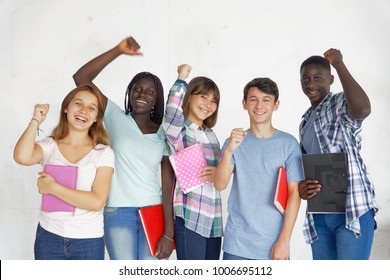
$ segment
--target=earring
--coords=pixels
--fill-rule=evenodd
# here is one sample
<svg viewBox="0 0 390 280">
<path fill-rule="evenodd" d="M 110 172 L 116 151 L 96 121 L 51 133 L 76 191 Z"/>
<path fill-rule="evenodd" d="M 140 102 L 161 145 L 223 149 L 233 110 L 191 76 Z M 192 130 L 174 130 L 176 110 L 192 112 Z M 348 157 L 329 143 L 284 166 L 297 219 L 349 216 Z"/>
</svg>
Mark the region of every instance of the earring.
<svg viewBox="0 0 390 280">
<path fill-rule="evenodd" d="M 155 108 L 154 106 L 153 106 L 150 113 L 151 118 L 153 118 L 155 111 L 154 112 Z"/>
</svg>

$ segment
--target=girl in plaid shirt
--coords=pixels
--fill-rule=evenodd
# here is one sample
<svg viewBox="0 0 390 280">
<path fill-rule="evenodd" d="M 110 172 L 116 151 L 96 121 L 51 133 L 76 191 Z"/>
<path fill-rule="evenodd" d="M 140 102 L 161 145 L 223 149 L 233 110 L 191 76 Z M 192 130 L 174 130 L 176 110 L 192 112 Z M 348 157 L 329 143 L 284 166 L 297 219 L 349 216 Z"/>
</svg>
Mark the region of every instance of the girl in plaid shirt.
<svg viewBox="0 0 390 280">
<path fill-rule="evenodd" d="M 214 188 L 213 181 L 215 169 L 220 155 L 220 144 L 212 128 L 216 124 L 220 96 L 218 87 L 211 79 L 204 77 L 197 77 L 191 80 L 188 86 L 185 81 L 192 69 L 191 65 L 185 64 L 178 66 L 178 78 L 172 87 L 167 100 L 166 111 L 163 121 L 163 125 L 171 152 L 174 153 L 194 144 L 201 143 L 206 156 L 207 167 L 203 169 L 200 176 L 206 182 L 202 186 L 186 194 L 181 191 L 176 183 L 173 201 L 175 220 L 174 238 L 176 243 L 178 259 L 204 260 L 209 259 L 219 259 L 221 247 L 221 239 L 223 232 L 221 199 L 219 191 Z"/>
</svg>

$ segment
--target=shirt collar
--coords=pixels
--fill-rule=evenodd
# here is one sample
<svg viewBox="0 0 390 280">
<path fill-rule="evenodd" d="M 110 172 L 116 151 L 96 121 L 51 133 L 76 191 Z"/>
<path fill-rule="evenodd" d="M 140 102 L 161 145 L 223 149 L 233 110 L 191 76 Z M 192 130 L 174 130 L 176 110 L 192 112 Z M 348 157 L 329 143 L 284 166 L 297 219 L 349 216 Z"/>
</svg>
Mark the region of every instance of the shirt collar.
<svg viewBox="0 0 390 280">
<path fill-rule="evenodd" d="M 205 132 L 210 130 L 210 128 L 208 128 L 205 124 L 201 125 L 203 126 L 201 127 L 187 119 L 184 122 L 184 123 L 190 130 L 195 131 L 199 130 L 204 131 L 205 131 Z"/>
<path fill-rule="evenodd" d="M 303 119 L 307 119 L 310 115 L 310 114 L 313 110 L 318 111 L 320 111 L 322 107 L 326 104 L 333 94 L 332 92 L 329 92 L 321 101 L 317 107 L 313 109 L 311 106 L 309 109 L 306 110 L 306 111 L 302 116 Z"/>
</svg>

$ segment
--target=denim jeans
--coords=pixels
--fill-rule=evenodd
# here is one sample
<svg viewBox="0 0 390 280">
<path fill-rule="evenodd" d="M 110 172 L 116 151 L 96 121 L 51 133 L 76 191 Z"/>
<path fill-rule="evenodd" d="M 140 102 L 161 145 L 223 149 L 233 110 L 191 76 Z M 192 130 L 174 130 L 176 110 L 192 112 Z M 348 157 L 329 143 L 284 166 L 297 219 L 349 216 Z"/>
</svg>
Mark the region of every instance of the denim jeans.
<svg viewBox="0 0 390 280">
<path fill-rule="evenodd" d="M 319 238 L 320 239 L 311 244 L 312 250 L 312 255 L 314 260 L 369 260 L 376 224 L 373 209 L 363 215 L 359 218 L 362 235 L 357 238 L 354 233 L 345 227 L 345 214 L 313 214 L 316 230 Z"/>
<path fill-rule="evenodd" d="M 52 233 L 44 229 L 38 224 L 34 248 L 35 260 L 104 260 L 104 238 L 94 238 L 76 239 L 63 237 Z"/>
<path fill-rule="evenodd" d="M 247 258 L 236 255 L 231 254 L 224 252 L 223 255 L 223 260 L 253 260 L 248 258 Z"/>
<path fill-rule="evenodd" d="M 174 237 L 176 245 L 176 252 L 178 260 L 218 260 L 220 255 L 221 247 L 221 237 L 213 238 L 208 238 L 204 237 L 193 231 L 188 229 L 184 225 L 184 221 L 181 217 L 176 217 L 175 228 L 174 233 Z"/>
<path fill-rule="evenodd" d="M 104 211 L 104 223 L 105 241 L 108 253 L 111 260 L 154 260 L 158 258 L 151 256 L 139 216 L 137 207 L 106 207 Z"/>
</svg>

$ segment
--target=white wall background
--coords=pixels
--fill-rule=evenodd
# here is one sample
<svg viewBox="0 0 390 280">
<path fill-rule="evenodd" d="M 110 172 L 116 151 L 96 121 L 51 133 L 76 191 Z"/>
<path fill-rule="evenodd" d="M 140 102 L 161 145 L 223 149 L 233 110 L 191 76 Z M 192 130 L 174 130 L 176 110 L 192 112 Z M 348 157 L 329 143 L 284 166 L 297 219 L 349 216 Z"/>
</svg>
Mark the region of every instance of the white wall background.
<svg viewBox="0 0 390 280">
<path fill-rule="evenodd" d="M 320 54 L 332 47 L 340 49 L 351 72 L 372 100 L 372 115 L 364 122 L 363 137 L 363 155 L 376 185 L 377 198 L 380 208 L 377 218 L 378 225 L 372 252 L 372 259 L 390 259 L 390 186 L 388 178 L 390 125 L 387 108 L 390 104 L 389 76 L 390 72 L 390 1 L 340 0 L 251 1 L 203 0 L 199 1 L 159 0 L 139 1 L 121 0 L 67 0 L 1 0 L 0 5 L 0 110 L 1 123 L 0 172 L 0 259 L 16 260 L 33 258 L 33 245 L 40 201 L 35 182 L 39 166 L 25 167 L 15 164 L 12 156 L 14 145 L 29 121 L 36 103 L 51 103 L 51 111 L 39 137 L 47 136 L 58 121 L 58 111 L 63 98 L 74 86 L 71 76 L 81 65 L 120 42 L 123 37 L 133 35 L 141 45 L 144 56 L 133 58 L 123 56 L 107 67 L 95 81 L 104 93 L 122 105 L 126 85 L 135 74 L 145 70 L 155 73 L 160 77 L 167 92 L 175 79 L 177 64 L 190 63 L 194 69 L 191 77 L 199 75 L 209 76 L 219 85 L 222 95 L 219 121 L 215 130 L 222 144 L 234 127 L 248 127 L 248 116 L 241 106 L 242 90 L 245 84 L 254 77 L 268 76 L 277 82 L 280 90 L 281 107 L 274 117 L 274 126 L 298 137 L 298 126 L 302 114 L 310 103 L 300 90 L 299 64 L 310 55 Z M 303 202 L 291 244 L 291 259 L 311 259 L 310 247 L 304 243 L 301 229 L 306 206 Z M 332 91 L 341 91 L 338 77 Z M 223 192 L 225 210 L 229 190 Z"/>
</svg>

